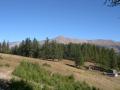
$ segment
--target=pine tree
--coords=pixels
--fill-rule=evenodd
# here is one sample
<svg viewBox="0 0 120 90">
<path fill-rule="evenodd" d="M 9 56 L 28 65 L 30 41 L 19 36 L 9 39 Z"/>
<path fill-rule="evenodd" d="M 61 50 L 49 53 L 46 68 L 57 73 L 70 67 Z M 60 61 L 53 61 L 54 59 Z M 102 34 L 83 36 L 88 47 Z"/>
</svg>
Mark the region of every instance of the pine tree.
<svg viewBox="0 0 120 90">
<path fill-rule="evenodd" d="M 6 50 L 7 52 L 5 53 L 10 53 L 9 42 L 7 42 Z"/>
<path fill-rule="evenodd" d="M 26 56 L 26 55 L 25 52 L 26 54 L 25 49 L 25 41 L 23 40 L 20 44 L 18 50 L 18 55 Z"/>
<path fill-rule="evenodd" d="M 1 50 L 2 53 L 9 53 L 9 43 L 4 40 L 1 46 L 2 49 Z"/>
<path fill-rule="evenodd" d="M 75 58 L 75 64 L 77 68 L 78 68 L 83 65 L 84 65 L 84 57 L 81 55 Z"/>
<path fill-rule="evenodd" d="M 49 50 L 49 55 L 48 55 L 50 60 L 51 58 L 54 62 L 55 58 L 57 60 L 61 60 L 63 57 L 63 46 L 60 44 L 56 43 L 56 41 L 52 40 L 54 41 L 49 42 L 49 48 L 48 46 Z"/>
<path fill-rule="evenodd" d="M 11 48 L 11 53 L 16 55 L 20 55 L 18 53 L 18 46 L 16 44 L 15 46 Z"/>
<path fill-rule="evenodd" d="M 117 62 L 118 64 L 117 59 L 117 55 L 116 55 L 114 50 L 112 48 L 110 53 L 111 57 L 110 55 L 111 59 L 111 65 L 110 63 L 111 67 L 112 68 L 117 68 Z"/>
<path fill-rule="evenodd" d="M 32 45 L 32 40 L 31 42 L 30 38 L 27 38 L 25 41 L 25 50 L 26 56 L 31 57 L 33 56 Z"/>
<path fill-rule="evenodd" d="M 0 42 L 0 54 L 2 51 L 2 46 Z"/>
<path fill-rule="evenodd" d="M 118 62 L 117 64 L 119 71 L 120 69 L 120 54 L 118 54 L 117 61 Z"/>
<path fill-rule="evenodd" d="M 55 43 L 55 51 L 54 49 L 55 53 L 55 58 L 59 60 L 58 61 L 62 59 L 63 59 L 63 49 L 62 44 L 59 44 Z"/>
<path fill-rule="evenodd" d="M 42 49 L 41 57 L 44 59 L 49 59 L 50 50 L 49 49 L 49 40 L 50 39 L 46 38 L 45 43 L 43 45 L 41 51 Z"/>
<path fill-rule="evenodd" d="M 33 57 L 36 58 L 40 57 L 41 56 L 40 53 L 40 45 L 38 41 L 36 41 L 38 40 L 34 38 L 33 42 L 32 43 L 32 47 Z"/>
<path fill-rule="evenodd" d="M 58 60 L 62 60 L 63 58 L 64 51 L 63 50 L 63 45 L 61 44 L 59 44 L 58 47 L 59 54 L 58 57 L 59 55 Z"/>
</svg>

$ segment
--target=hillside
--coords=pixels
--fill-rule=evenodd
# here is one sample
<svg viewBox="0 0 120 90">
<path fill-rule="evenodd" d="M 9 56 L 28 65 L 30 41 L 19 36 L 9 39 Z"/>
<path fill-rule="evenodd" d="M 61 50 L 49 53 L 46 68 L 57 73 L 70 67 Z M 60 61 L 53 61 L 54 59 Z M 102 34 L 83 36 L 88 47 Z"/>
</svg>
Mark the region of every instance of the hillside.
<svg viewBox="0 0 120 90">
<path fill-rule="evenodd" d="M 0 77 L 1 79 L 5 79 L 9 80 L 13 76 L 12 73 L 15 69 L 20 63 L 21 61 L 26 60 L 31 62 L 35 62 L 40 64 L 41 65 L 47 64 L 51 66 L 50 67 L 44 66 L 45 69 L 50 71 L 54 73 L 58 73 L 64 75 L 69 75 L 73 74 L 76 80 L 83 81 L 84 81 L 93 86 L 95 86 L 101 89 L 102 90 L 119 90 L 120 88 L 120 77 L 112 78 L 114 77 L 109 77 L 105 76 L 99 72 L 93 71 L 95 72 L 93 72 L 86 70 L 81 69 L 77 69 L 73 67 L 70 67 L 74 65 L 75 64 L 71 61 L 67 60 L 63 60 L 59 62 L 48 61 L 37 59 L 24 57 L 20 56 L 12 55 L 4 54 L 0 54 L 1 57 L 0 62 Z"/>
<path fill-rule="evenodd" d="M 109 48 L 114 48 L 114 49 L 116 52 L 120 52 L 120 42 L 116 42 L 112 40 L 104 40 L 102 39 L 90 40 L 78 39 L 61 36 L 57 36 L 59 37 L 56 37 L 52 39 L 49 40 L 54 40 L 58 43 L 68 44 L 71 43 L 75 43 L 79 44 L 80 43 L 84 43 L 95 44 L 95 45 L 104 47 Z M 14 47 L 15 45 L 19 45 L 20 43 L 20 41 L 16 41 L 18 42 L 9 42 L 10 47 Z M 46 41 L 44 40 L 42 40 L 41 39 L 40 44 L 42 44 Z"/>
<path fill-rule="evenodd" d="M 59 36 L 53 39 L 54 40 L 55 40 L 59 43 L 67 44 L 70 43 L 78 43 L 76 44 L 81 43 L 85 43 L 94 44 L 95 45 L 104 47 L 109 48 L 115 48 L 113 49 L 117 52 L 120 52 L 120 42 L 116 42 L 112 40 L 104 40 L 102 39 L 90 40 L 78 39 L 70 38 L 62 36 Z"/>
</svg>

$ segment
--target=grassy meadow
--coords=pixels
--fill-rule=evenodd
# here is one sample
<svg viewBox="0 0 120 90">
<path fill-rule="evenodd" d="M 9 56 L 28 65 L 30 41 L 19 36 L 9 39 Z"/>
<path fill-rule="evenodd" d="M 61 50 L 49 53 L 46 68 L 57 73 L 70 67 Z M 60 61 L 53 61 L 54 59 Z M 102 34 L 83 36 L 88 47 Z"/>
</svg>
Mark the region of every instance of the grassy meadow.
<svg viewBox="0 0 120 90">
<path fill-rule="evenodd" d="M 43 67 L 36 63 L 31 63 L 26 61 L 22 61 L 18 67 L 17 67 L 13 73 L 13 75 L 14 75 L 20 78 L 23 81 L 19 81 L 23 84 L 24 83 L 28 83 L 26 84 L 30 86 L 29 87 L 25 86 L 27 87 L 22 87 L 24 88 L 21 90 L 24 90 L 24 89 L 25 88 L 26 88 L 25 90 L 29 90 L 30 90 L 29 88 L 31 88 L 31 90 L 33 90 L 99 90 L 94 87 L 91 87 L 87 84 L 85 82 L 81 82 L 75 81 L 74 76 L 72 75 L 67 76 L 63 76 L 59 74 L 56 73 L 56 74 L 53 73 L 44 69 Z M 18 84 L 18 88 L 17 85 L 15 85 L 15 88 L 18 90 L 22 89 L 20 88 Z M 26 85 L 24 84 L 25 85 L 20 85 L 22 86 Z M 12 88 L 14 88 L 13 86 Z"/>
</svg>

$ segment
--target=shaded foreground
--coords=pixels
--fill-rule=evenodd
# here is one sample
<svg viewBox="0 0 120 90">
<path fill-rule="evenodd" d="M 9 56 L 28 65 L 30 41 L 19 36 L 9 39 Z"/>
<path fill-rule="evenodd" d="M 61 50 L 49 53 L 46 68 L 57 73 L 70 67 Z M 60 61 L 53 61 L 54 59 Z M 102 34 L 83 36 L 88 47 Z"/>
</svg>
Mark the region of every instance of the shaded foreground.
<svg viewBox="0 0 120 90">
<path fill-rule="evenodd" d="M 6 80 L 0 79 L 0 90 L 11 90 L 9 89 L 10 83 L 10 82 Z"/>
<path fill-rule="evenodd" d="M 33 90 L 31 84 L 30 86 L 27 82 L 20 80 L 22 81 L 18 81 L 12 80 L 11 81 L 3 80 L 1 78 L 0 83 L 0 90 Z"/>
</svg>

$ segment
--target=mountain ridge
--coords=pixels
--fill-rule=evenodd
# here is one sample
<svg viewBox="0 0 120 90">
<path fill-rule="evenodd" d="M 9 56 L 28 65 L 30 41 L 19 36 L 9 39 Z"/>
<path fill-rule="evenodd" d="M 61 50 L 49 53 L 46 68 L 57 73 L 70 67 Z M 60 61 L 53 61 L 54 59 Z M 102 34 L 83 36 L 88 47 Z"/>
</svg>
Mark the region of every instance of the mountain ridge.
<svg viewBox="0 0 120 90">
<path fill-rule="evenodd" d="M 75 43 L 80 44 L 78 43 L 82 44 L 84 43 L 93 44 L 99 46 L 105 47 L 108 48 L 113 48 L 116 52 L 120 52 L 120 42 L 115 41 L 111 40 L 98 39 L 94 40 L 90 40 L 78 39 L 70 38 L 62 36 L 59 36 L 54 39 L 52 40 L 56 40 L 57 43 L 61 43 L 66 44 L 71 43 Z M 63 37 L 62 38 L 62 39 L 59 38 Z M 68 42 L 65 42 L 66 41 Z"/>
<path fill-rule="evenodd" d="M 91 40 L 79 39 L 66 37 L 61 35 L 62 36 L 58 36 L 54 38 L 50 39 L 50 41 L 54 40 L 58 43 L 67 44 L 71 43 L 80 44 L 86 43 L 90 44 L 94 44 L 95 45 L 104 47 L 109 48 L 113 48 L 116 52 L 120 52 L 120 42 L 115 41 L 111 40 L 107 40 L 101 39 Z M 10 47 L 14 47 L 15 45 L 19 45 L 20 43 L 20 41 L 16 41 L 18 42 L 11 42 L 9 43 Z M 40 44 L 44 44 L 45 40 L 38 41 L 40 42 Z"/>
</svg>

